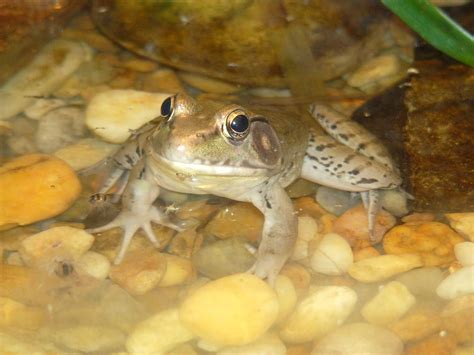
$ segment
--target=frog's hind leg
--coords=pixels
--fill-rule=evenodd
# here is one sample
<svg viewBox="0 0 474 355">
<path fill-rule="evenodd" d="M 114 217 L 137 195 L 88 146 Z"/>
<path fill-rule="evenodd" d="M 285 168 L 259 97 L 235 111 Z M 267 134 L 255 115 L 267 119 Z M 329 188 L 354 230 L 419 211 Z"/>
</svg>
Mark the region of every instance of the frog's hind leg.
<svg viewBox="0 0 474 355">
<path fill-rule="evenodd" d="M 368 215 L 368 229 L 371 242 L 377 242 L 376 237 L 375 231 L 376 215 L 381 209 L 378 190 L 370 190 L 361 192 L 360 193 L 364 206 L 367 211 Z"/>
</svg>

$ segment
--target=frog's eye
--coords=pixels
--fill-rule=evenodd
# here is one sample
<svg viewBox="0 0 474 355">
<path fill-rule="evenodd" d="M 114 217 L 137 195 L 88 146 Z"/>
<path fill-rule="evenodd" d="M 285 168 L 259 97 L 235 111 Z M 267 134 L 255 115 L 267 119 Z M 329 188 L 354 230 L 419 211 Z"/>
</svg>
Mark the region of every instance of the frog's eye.
<svg viewBox="0 0 474 355">
<path fill-rule="evenodd" d="M 170 118 L 173 112 L 174 106 L 174 97 L 167 97 L 163 102 L 161 106 L 161 116 L 168 118 Z"/>
<path fill-rule="evenodd" d="M 246 113 L 241 110 L 237 110 L 232 112 L 227 116 L 226 123 L 226 132 L 229 137 L 233 139 L 237 139 L 238 140 L 244 138 L 248 134 L 250 125 L 250 121 Z"/>
</svg>

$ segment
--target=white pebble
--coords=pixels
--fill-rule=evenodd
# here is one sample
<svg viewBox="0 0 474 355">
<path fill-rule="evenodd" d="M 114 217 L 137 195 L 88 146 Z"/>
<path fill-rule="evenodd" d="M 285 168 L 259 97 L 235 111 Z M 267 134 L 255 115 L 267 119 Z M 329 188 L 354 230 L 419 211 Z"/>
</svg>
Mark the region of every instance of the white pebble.
<svg viewBox="0 0 474 355">
<path fill-rule="evenodd" d="M 139 128 L 149 121 L 160 116 L 162 102 L 171 95 L 170 94 L 160 93 L 151 93 L 133 90 L 111 90 L 102 92 L 93 97 L 86 110 L 86 126 L 93 132 L 100 137 L 111 143 L 122 143 L 130 137 L 132 131 Z"/>
<path fill-rule="evenodd" d="M 403 352 L 403 342 L 392 332 L 383 327 L 364 323 L 353 323 L 341 327 L 326 336 L 317 343 L 311 354 L 312 355 L 352 355 L 356 354 L 373 355 L 377 354 L 390 355 L 401 355 Z"/>
<path fill-rule="evenodd" d="M 415 297 L 410 293 L 406 286 L 401 283 L 396 281 L 392 281 L 382 287 L 377 295 L 376 295 L 364 305 L 361 311 L 362 316 L 370 323 L 378 325 L 385 325 L 399 319 L 413 306 L 416 301 Z"/>
<path fill-rule="evenodd" d="M 334 233 L 332 233 L 324 236 L 312 256 L 310 261 L 311 267 L 314 271 L 328 275 L 340 275 L 346 273 L 349 268 L 353 263 L 353 254 L 350 246 L 346 239 Z"/>
<path fill-rule="evenodd" d="M 318 225 L 316 221 L 312 217 L 308 216 L 298 216 L 298 233 L 293 252 L 290 259 L 295 261 L 304 259 L 308 257 L 308 251 L 310 241 L 315 241 L 319 238 L 318 229 Z"/>
<path fill-rule="evenodd" d="M 76 71 L 83 62 L 91 59 L 92 51 L 88 46 L 82 43 L 66 40 L 55 40 L 43 48 L 33 61 L 15 75 L 4 85 L 0 89 L 0 119 L 9 118 L 21 112 L 34 102 L 34 97 L 43 96 L 47 96 L 62 85 L 72 73 Z"/>
<path fill-rule="evenodd" d="M 474 265 L 474 242 L 462 242 L 460 243 L 459 243 L 454 246 L 454 250 L 456 258 L 463 266 L 469 266 Z"/>
<path fill-rule="evenodd" d="M 357 293 L 348 287 L 342 286 L 324 286 L 318 287 L 306 297 L 297 305 L 295 310 L 283 324 L 281 328 L 280 335 L 284 341 L 292 343 L 303 343 L 311 341 L 320 337 L 328 333 L 343 323 L 352 312 L 357 301 Z"/>
<path fill-rule="evenodd" d="M 92 251 L 88 251 L 81 256 L 76 264 L 76 268 L 79 272 L 83 272 L 97 279 L 101 280 L 105 280 L 109 273 L 111 265 L 108 259 L 104 255 Z"/>
<path fill-rule="evenodd" d="M 436 291 L 439 297 L 450 300 L 461 296 L 474 293 L 474 265 L 466 266 L 454 272 L 441 282 Z"/>
</svg>

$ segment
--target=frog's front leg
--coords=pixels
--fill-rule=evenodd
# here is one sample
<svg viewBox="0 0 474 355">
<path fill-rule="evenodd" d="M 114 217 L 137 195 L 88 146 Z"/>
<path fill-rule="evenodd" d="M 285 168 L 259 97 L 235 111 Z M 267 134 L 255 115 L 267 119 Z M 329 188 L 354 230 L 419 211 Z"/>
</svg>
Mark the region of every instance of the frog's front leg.
<svg viewBox="0 0 474 355">
<path fill-rule="evenodd" d="M 251 201 L 264 215 L 264 222 L 261 241 L 257 253 L 257 259 L 254 265 L 249 271 L 261 278 L 266 278 L 269 284 L 273 285 L 276 277 L 292 252 L 297 234 L 297 222 L 292 203 L 286 192 L 277 182 L 272 185 L 267 185 L 262 189 L 258 189 L 256 193 L 252 194 Z"/>
<path fill-rule="evenodd" d="M 124 231 L 121 245 L 118 253 L 114 261 L 115 265 L 121 262 L 132 239 L 137 230 L 141 228 L 145 233 L 147 237 L 155 247 L 159 247 L 159 243 L 152 229 L 151 222 L 162 225 L 181 232 L 182 228 L 171 222 L 166 214 L 158 209 L 153 203 L 159 195 L 160 189 L 158 185 L 151 178 L 142 164 L 137 164 L 131 174 L 132 178 L 129 182 L 122 196 L 122 210 L 114 220 L 103 226 L 89 230 L 92 233 L 104 231 L 116 227 L 121 227 Z"/>
</svg>

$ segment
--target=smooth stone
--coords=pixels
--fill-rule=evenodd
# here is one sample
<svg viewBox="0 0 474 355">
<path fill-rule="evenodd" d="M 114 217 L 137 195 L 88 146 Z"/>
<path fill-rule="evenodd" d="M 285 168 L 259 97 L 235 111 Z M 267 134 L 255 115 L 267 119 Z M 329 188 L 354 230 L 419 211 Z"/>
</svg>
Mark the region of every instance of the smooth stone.
<svg viewBox="0 0 474 355">
<path fill-rule="evenodd" d="M 206 226 L 204 230 L 206 234 L 214 236 L 220 239 L 235 238 L 243 238 L 247 240 L 255 242 L 260 238 L 262 231 L 264 219 L 261 212 L 251 204 L 247 203 L 237 203 L 222 208 L 209 222 Z"/>
<path fill-rule="evenodd" d="M 23 225 L 28 224 L 55 216 L 63 212 L 70 207 L 79 195 L 81 190 L 81 185 L 75 173 L 70 166 L 61 160 L 51 156 L 39 154 L 32 154 L 16 158 L 0 166 L 0 207 L 0 227 L 8 224 L 17 225 Z"/>
<path fill-rule="evenodd" d="M 398 254 L 411 253 L 420 255 L 425 266 L 444 266 L 448 265 L 455 260 L 454 251 L 454 246 L 459 243 L 465 240 L 447 225 L 439 222 L 427 222 L 423 223 L 408 223 L 396 226 L 386 233 L 383 242 L 384 251 L 388 254 Z"/>
<path fill-rule="evenodd" d="M 403 342 L 392 332 L 382 327 L 365 323 L 355 323 L 342 326 L 326 336 L 317 343 L 310 355 L 327 355 L 331 354 L 344 355 L 362 354 L 371 355 L 379 354 L 388 355 L 401 355 L 403 352 Z"/>
<path fill-rule="evenodd" d="M 253 342 L 263 335 L 274 323 L 277 318 L 279 310 L 278 299 L 276 294 L 270 286 L 259 278 L 250 274 L 236 274 L 212 281 L 196 289 L 183 300 L 179 310 L 181 320 L 184 326 L 206 341 L 224 346 L 229 345 L 243 345 Z"/>
<path fill-rule="evenodd" d="M 70 349 L 73 350 L 85 352 L 103 352 L 121 348 L 125 341 L 125 336 L 122 331 L 116 328 L 102 326 L 82 325 L 76 325 L 78 326 L 64 327 L 56 327 L 42 331 L 57 344 Z"/>
<path fill-rule="evenodd" d="M 89 129 L 98 136 L 111 143 L 122 143 L 130 137 L 132 131 L 138 129 L 146 123 L 160 115 L 162 102 L 171 95 L 163 93 L 151 93 L 133 90 L 110 90 L 97 94 L 90 102 L 86 111 L 86 124 Z"/>
<path fill-rule="evenodd" d="M 158 287 L 166 287 L 180 285 L 190 280 L 194 273 L 194 269 L 192 264 L 189 259 L 165 253 L 161 254 L 166 258 L 166 269 L 164 274 L 158 284 Z"/>
<path fill-rule="evenodd" d="M 393 281 L 383 286 L 382 286 L 377 295 L 376 295 L 364 305 L 361 311 L 362 316 L 371 324 L 384 325 L 395 321 L 399 319 L 414 305 L 416 301 L 415 297 L 411 294 L 406 286 L 397 281 Z"/>
<path fill-rule="evenodd" d="M 217 351 L 216 354 L 219 355 L 247 355 L 251 354 L 268 355 L 287 355 L 287 349 L 284 343 L 274 334 L 269 333 L 264 335 L 256 341 L 247 345 L 230 347 L 226 347 Z"/>
<path fill-rule="evenodd" d="M 240 272 L 244 272 L 249 269 L 255 263 L 255 258 L 249 250 L 245 240 L 238 238 L 233 238 L 229 239 L 219 240 L 213 243 L 204 246 L 196 252 L 193 257 L 193 262 L 198 272 L 210 278 L 214 279 L 225 276 L 234 274 Z"/>
<path fill-rule="evenodd" d="M 454 250 L 456 258 L 463 266 L 469 266 L 474 265 L 474 243 L 472 242 L 462 242 L 455 245 Z"/>
<path fill-rule="evenodd" d="M 304 179 L 300 178 L 301 179 L 296 179 L 295 181 L 285 188 L 286 191 L 289 197 L 293 199 L 305 196 L 312 195 L 317 191 L 318 187 L 318 185 L 314 183 Z"/>
<path fill-rule="evenodd" d="M 395 189 L 389 190 L 380 190 L 380 203 L 383 208 L 395 216 L 400 217 L 405 215 L 409 212 L 407 204 L 407 196 L 406 192 Z"/>
<path fill-rule="evenodd" d="M 427 297 L 431 297 L 436 293 L 436 289 L 441 282 L 444 278 L 442 270 L 437 267 L 424 267 L 412 270 L 411 270 L 397 276 L 396 280 L 404 284 L 412 294 L 416 296 Z"/>
<path fill-rule="evenodd" d="M 110 279 L 128 291 L 131 295 L 143 295 L 157 286 L 163 277 L 166 271 L 167 260 L 164 255 L 153 249 L 138 249 L 133 251 L 128 251 L 120 264 L 112 266 L 109 275 Z"/>
<path fill-rule="evenodd" d="M 36 340 L 31 337 L 18 335 L 16 336 L 9 334 L 6 332 L 0 332 L 0 353 L 5 354 L 33 354 L 37 355 L 50 354 L 59 354 L 63 352 L 52 343 L 53 342 L 39 341 Z"/>
<path fill-rule="evenodd" d="M 290 316 L 282 325 L 279 335 L 285 342 L 292 343 L 304 343 L 320 338 L 342 324 L 349 316 L 353 310 L 357 300 L 357 295 L 351 288 L 344 286 L 323 286 L 316 289 L 298 303 L 295 310 Z"/>
<path fill-rule="evenodd" d="M 317 189 L 316 195 L 316 201 L 326 210 L 334 215 L 339 216 L 351 208 L 360 203 L 360 198 L 352 197 L 352 193 L 344 191 L 335 189 L 328 187 L 322 186 Z"/>
<path fill-rule="evenodd" d="M 311 243 L 317 244 L 320 238 L 318 222 L 313 218 L 309 216 L 304 215 L 297 218 L 298 226 L 298 232 L 294 247 L 293 252 L 290 258 L 293 261 L 297 261 L 305 259 L 309 256 L 309 251 Z"/>
<path fill-rule="evenodd" d="M 450 224 L 450 226 L 466 239 L 471 240 L 469 241 L 474 242 L 474 212 L 468 212 L 464 213 L 455 213 L 445 214 Z"/>
<path fill-rule="evenodd" d="M 59 39 L 51 42 L 43 48 L 39 54 L 28 65 L 18 72 L 0 88 L 0 119 L 9 118 L 21 112 L 34 102 L 34 97 L 47 97 L 64 83 L 70 75 L 76 71 L 82 63 L 91 59 L 92 53 L 91 49 L 83 43 Z"/>
<path fill-rule="evenodd" d="M 371 92 L 380 87 L 385 87 L 399 79 L 402 65 L 401 60 L 394 54 L 384 54 L 377 57 L 365 61 L 358 69 L 351 73 L 347 80 L 348 84 L 353 87 L 358 88 L 365 92 Z"/>
<path fill-rule="evenodd" d="M 207 76 L 194 73 L 186 72 L 179 72 L 178 74 L 180 79 L 187 84 L 202 91 L 207 93 L 220 94 L 231 94 L 236 93 L 242 90 L 242 87 L 222 80 L 211 78 Z"/>
<path fill-rule="evenodd" d="M 284 265 L 280 273 L 280 274 L 288 277 L 291 281 L 297 291 L 298 294 L 304 294 L 308 289 L 310 285 L 311 279 L 311 274 L 308 267 L 306 267 L 298 263 L 289 262 Z"/>
<path fill-rule="evenodd" d="M 123 67 L 139 72 L 143 73 L 147 73 L 151 72 L 155 70 L 157 66 L 156 62 L 144 59 L 133 58 L 128 60 L 123 63 Z"/>
<path fill-rule="evenodd" d="M 391 277 L 418 267 L 423 266 L 420 256 L 413 254 L 404 254 L 400 255 L 383 255 L 361 260 L 352 264 L 348 271 L 353 278 L 361 282 L 376 282 L 385 280 Z"/>
<path fill-rule="evenodd" d="M 151 92 L 165 92 L 174 93 L 185 92 L 184 88 L 177 76 L 174 70 L 168 69 L 160 69 L 148 75 L 144 78 L 143 86 L 143 90 Z"/>
<path fill-rule="evenodd" d="M 440 315 L 442 319 L 443 328 L 450 334 L 454 335 L 458 343 L 474 342 L 474 328 L 473 324 L 474 314 L 474 294 L 471 294 L 455 298 L 442 308 Z"/>
<path fill-rule="evenodd" d="M 335 233 L 326 234 L 319 243 L 310 260 L 310 264 L 313 271 L 328 275 L 340 275 L 345 274 L 353 263 L 353 255 L 352 250 L 347 240 Z"/>
<path fill-rule="evenodd" d="M 86 131 L 84 120 L 84 113 L 82 109 L 75 107 L 62 107 L 51 111 L 43 116 L 39 121 L 35 139 L 36 145 L 41 153 L 52 153 L 68 145 L 75 143 L 85 135 Z"/>
<path fill-rule="evenodd" d="M 91 167 L 107 158 L 117 150 L 118 146 L 114 144 L 112 144 L 93 138 L 85 138 L 73 144 L 60 149 L 54 152 L 54 156 L 66 162 L 76 171 Z"/>
<path fill-rule="evenodd" d="M 386 326 L 398 336 L 404 343 L 416 341 L 425 338 L 442 330 L 443 328 L 443 323 L 439 313 L 439 306 L 427 306 L 422 304 L 408 312 L 409 313 L 399 320 Z"/>
<path fill-rule="evenodd" d="M 90 249 L 94 241 L 94 237 L 90 234 L 83 230 L 66 226 L 52 228 L 28 237 L 22 241 L 20 251 L 22 258 L 27 265 L 35 265 L 42 264 L 49 260 L 57 262 L 60 260 L 77 261 L 84 253 Z"/>
<path fill-rule="evenodd" d="M 171 308 L 158 313 L 152 317 L 148 318 L 136 325 L 126 340 L 126 348 L 129 353 L 140 354 L 164 354 L 181 344 L 193 339 L 195 335 L 183 326 L 182 322 L 179 317 L 179 311 L 175 308 Z"/>
<path fill-rule="evenodd" d="M 51 111 L 61 107 L 65 106 L 69 103 L 61 99 L 56 99 L 50 98 L 48 99 L 36 99 L 31 106 L 25 109 L 24 113 L 27 117 L 31 119 L 38 120 L 46 114 Z"/>
<path fill-rule="evenodd" d="M 47 319 L 47 314 L 45 309 L 41 307 L 34 307 L 26 305 L 9 298 L 0 297 L 0 326 L 5 327 L 15 327 L 23 329 L 36 330 L 45 324 Z"/>
<path fill-rule="evenodd" d="M 450 300 L 454 299 L 461 296 L 474 293 L 474 265 L 466 266 L 451 274 L 442 281 L 437 288 L 436 292 L 439 297 Z"/>
<path fill-rule="evenodd" d="M 111 264 L 107 258 L 101 254 L 91 251 L 86 251 L 79 259 L 75 265 L 75 268 L 78 272 L 87 274 L 99 280 L 105 280 L 110 272 Z"/>
<path fill-rule="evenodd" d="M 334 221 L 333 231 L 348 240 L 351 246 L 358 248 L 366 247 L 378 243 L 383 237 L 387 231 L 395 225 L 396 221 L 395 217 L 386 211 L 381 209 L 377 214 L 375 222 L 375 241 L 371 239 L 369 234 L 367 212 L 365 208 L 361 203 L 345 212 Z"/>
<path fill-rule="evenodd" d="M 285 320 L 294 309 L 296 305 L 298 297 L 296 290 L 290 278 L 285 275 L 280 274 L 276 277 L 274 285 L 274 289 L 277 296 L 278 301 L 279 305 L 279 309 L 278 316 L 276 322 L 278 324 Z"/>
</svg>

